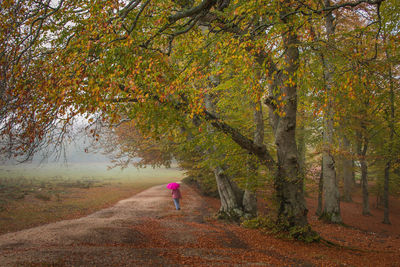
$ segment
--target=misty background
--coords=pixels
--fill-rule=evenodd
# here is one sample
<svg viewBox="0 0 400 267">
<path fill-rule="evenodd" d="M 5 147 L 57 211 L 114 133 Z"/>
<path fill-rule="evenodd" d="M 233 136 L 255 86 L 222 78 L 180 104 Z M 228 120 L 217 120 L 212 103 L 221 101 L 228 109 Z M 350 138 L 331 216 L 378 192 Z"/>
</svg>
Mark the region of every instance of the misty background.
<svg viewBox="0 0 400 267">
<path fill-rule="evenodd" d="M 141 177 L 147 173 L 153 175 L 158 171 L 162 177 L 164 173 L 168 173 L 168 170 L 164 168 L 155 168 L 149 167 L 139 169 L 133 166 L 129 166 L 123 169 L 119 167 L 109 168 L 114 166 L 109 157 L 104 153 L 104 149 L 98 146 L 98 142 L 96 149 L 92 145 L 92 138 L 88 137 L 84 131 L 75 131 L 69 136 L 70 141 L 64 141 L 61 152 L 49 154 L 47 150 L 40 151 L 28 162 L 21 163 L 15 160 L 10 159 L 0 162 L 0 178 L 60 178 L 83 179 L 128 178 L 140 174 Z M 176 171 L 176 168 L 170 168 Z M 137 157 L 137 161 L 141 160 Z"/>
</svg>

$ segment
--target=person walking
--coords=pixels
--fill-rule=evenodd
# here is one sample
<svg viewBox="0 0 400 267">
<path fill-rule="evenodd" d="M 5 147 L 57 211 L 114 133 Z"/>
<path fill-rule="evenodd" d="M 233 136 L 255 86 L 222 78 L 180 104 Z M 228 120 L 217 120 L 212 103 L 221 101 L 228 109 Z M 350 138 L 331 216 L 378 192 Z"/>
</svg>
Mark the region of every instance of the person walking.
<svg viewBox="0 0 400 267">
<path fill-rule="evenodd" d="M 180 199 L 182 198 L 181 193 L 178 187 L 177 189 L 173 189 L 172 192 L 172 196 L 176 209 L 176 210 L 180 210 Z"/>
<path fill-rule="evenodd" d="M 176 210 L 180 210 L 180 205 L 179 200 L 182 198 L 180 190 L 179 189 L 180 185 L 181 184 L 173 182 L 175 183 L 169 183 L 167 186 L 167 188 L 172 190 L 172 196 L 176 209 Z"/>
</svg>

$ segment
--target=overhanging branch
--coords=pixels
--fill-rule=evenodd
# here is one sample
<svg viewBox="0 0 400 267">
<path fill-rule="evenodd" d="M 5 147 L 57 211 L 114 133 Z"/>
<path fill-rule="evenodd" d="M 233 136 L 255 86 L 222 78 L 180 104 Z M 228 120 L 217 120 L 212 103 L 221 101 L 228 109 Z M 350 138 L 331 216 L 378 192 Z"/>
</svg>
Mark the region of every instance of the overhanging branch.
<svg viewBox="0 0 400 267">
<path fill-rule="evenodd" d="M 231 137 L 234 142 L 244 149 L 248 151 L 256 156 L 267 166 L 269 170 L 274 171 L 276 166 L 275 161 L 269 153 L 265 145 L 260 146 L 255 144 L 254 141 L 241 134 L 238 130 L 225 123 L 218 118 L 214 115 L 209 112 L 205 111 L 205 119 L 210 122 L 212 126 L 216 128 L 217 130 L 221 131 Z"/>
<path fill-rule="evenodd" d="M 327 12 L 343 8 L 350 8 L 358 6 L 365 3 L 371 5 L 376 5 L 380 4 L 386 0 L 358 0 L 360 1 L 350 2 L 346 2 L 339 4 L 334 5 L 317 10 L 314 10 L 314 12 L 318 13 Z"/>
<path fill-rule="evenodd" d="M 273 172 L 276 168 L 276 164 L 274 160 L 268 151 L 265 145 L 260 146 L 256 145 L 254 141 L 241 134 L 237 129 L 229 125 L 208 111 L 204 110 L 204 119 L 210 122 L 213 127 L 229 136 L 230 138 L 242 148 L 255 155 L 261 161 Z M 127 103 L 131 102 L 136 103 L 141 101 L 135 98 L 119 98 L 112 101 L 114 102 L 123 103 L 123 102 Z M 187 103 L 173 103 L 169 102 L 172 106 L 175 110 L 186 112 L 183 108 L 187 107 Z M 162 104 L 166 104 L 167 102 L 162 102 L 157 95 L 150 98 Z M 184 95 L 181 99 L 185 99 Z"/>
<path fill-rule="evenodd" d="M 169 18 L 168 18 L 170 22 L 175 22 L 183 18 L 190 17 L 198 14 L 206 10 L 208 10 L 218 2 L 215 0 L 203 0 L 199 5 L 189 9 L 182 11 L 179 12 L 173 15 L 169 16 Z"/>
</svg>

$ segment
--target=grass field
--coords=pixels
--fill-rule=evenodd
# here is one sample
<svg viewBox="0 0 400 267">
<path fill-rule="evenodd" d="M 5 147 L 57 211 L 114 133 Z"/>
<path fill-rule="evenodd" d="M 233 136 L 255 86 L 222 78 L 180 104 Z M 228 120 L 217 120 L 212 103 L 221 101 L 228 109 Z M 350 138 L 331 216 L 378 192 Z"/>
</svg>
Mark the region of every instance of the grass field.
<svg viewBox="0 0 400 267">
<path fill-rule="evenodd" d="M 151 186 L 182 180 L 183 172 L 175 168 L 166 169 L 162 168 L 155 169 L 151 168 L 140 169 L 132 168 L 107 170 L 107 164 L 97 163 L 72 163 L 67 165 L 63 164 L 52 163 L 40 166 L 32 165 L 0 166 L 0 234 L 19 230 L 59 220 L 77 218 L 114 204 L 118 201 L 131 196 Z"/>
</svg>

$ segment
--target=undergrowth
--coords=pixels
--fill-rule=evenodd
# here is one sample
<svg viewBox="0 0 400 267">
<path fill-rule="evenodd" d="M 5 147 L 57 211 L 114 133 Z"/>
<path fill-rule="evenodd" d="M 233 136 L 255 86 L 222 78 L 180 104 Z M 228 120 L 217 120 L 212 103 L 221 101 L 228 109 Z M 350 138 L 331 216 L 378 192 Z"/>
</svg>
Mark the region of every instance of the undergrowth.
<svg viewBox="0 0 400 267">
<path fill-rule="evenodd" d="M 259 216 L 252 219 L 246 220 L 242 222 L 242 226 L 246 228 L 255 229 L 260 229 L 267 233 L 273 234 L 279 238 L 286 239 L 294 240 L 298 240 L 302 241 L 306 243 L 320 242 L 321 238 L 316 232 L 312 230 L 310 225 L 289 227 L 289 228 L 285 225 L 281 223 L 277 223 L 276 220 L 266 216 Z"/>
</svg>

